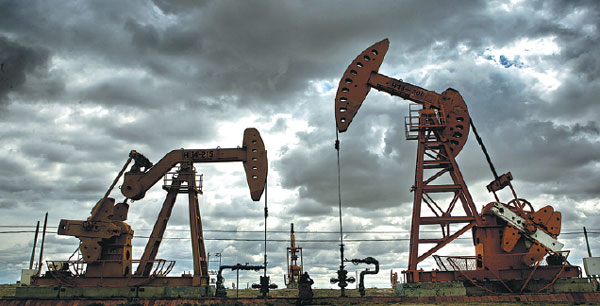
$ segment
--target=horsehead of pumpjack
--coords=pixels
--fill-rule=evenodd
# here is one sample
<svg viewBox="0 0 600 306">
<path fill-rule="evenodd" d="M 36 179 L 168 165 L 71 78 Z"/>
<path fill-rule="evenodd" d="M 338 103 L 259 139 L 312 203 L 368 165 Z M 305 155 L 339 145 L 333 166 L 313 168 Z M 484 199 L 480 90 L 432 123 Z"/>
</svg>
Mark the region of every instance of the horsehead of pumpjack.
<svg viewBox="0 0 600 306">
<path fill-rule="evenodd" d="M 348 128 L 371 88 L 379 90 L 420 104 L 426 109 L 441 111 L 446 128 L 442 132 L 443 136 L 449 141 L 449 147 L 456 157 L 467 140 L 470 127 L 470 119 L 467 107 L 461 95 L 456 90 L 449 88 L 441 94 L 436 93 L 408 83 L 379 74 L 378 71 L 389 48 L 389 40 L 385 39 L 372 45 L 355 58 L 345 71 L 340 81 L 335 100 L 335 110 L 336 124 L 339 132 L 345 132 Z"/>
</svg>

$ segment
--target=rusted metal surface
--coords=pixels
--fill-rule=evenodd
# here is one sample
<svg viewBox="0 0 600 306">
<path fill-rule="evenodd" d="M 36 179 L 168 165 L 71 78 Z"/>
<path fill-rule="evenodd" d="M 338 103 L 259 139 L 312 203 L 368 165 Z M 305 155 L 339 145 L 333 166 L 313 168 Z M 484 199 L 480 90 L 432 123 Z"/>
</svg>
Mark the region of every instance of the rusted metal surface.
<svg viewBox="0 0 600 306">
<path fill-rule="evenodd" d="M 393 270 L 390 270 L 390 282 L 393 290 L 394 289 L 395 289 L 397 284 L 399 283 L 398 274 L 397 272 L 393 272 Z"/>
<path fill-rule="evenodd" d="M 364 50 L 348 67 L 341 78 L 335 101 L 335 112 L 337 127 L 340 132 L 345 132 L 371 88 L 368 84 L 368 81 L 372 71 L 378 71 L 385 55 L 389 47 L 389 41 L 385 39 Z"/>
<path fill-rule="evenodd" d="M 198 149 L 184 149 L 174 150 L 164 156 L 158 163 L 154 164 L 146 157 L 135 151 L 131 151 L 128 160 L 113 182 L 103 198 L 96 204 L 87 220 L 61 220 L 58 233 L 62 235 L 76 236 L 80 239 L 81 260 L 74 263 L 64 262 L 60 265 L 54 262 L 49 266 L 49 271 L 45 276 L 34 278 L 33 285 L 59 285 L 77 287 L 99 286 L 120 287 L 146 285 L 169 286 L 208 286 L 208 267 L 204 242 L 201 217 L 198 202 L 198 195 L 201 191 L 198 185 L 194 163 L 231 162 L 243 162 L 252 201 L 259 201 L 265 188 L 268 166 L 266 151 L 260 133 L 254 127 L 244 130 L 243 147 L 232 148 Z M 165 277 L 172 267 L 173 262 L 165 266 L 166 260 L 155 259 L 178 193 L 188 194 L 188 202 L 194 271 L 190 277 Z M 167 190 L 167 195 L 141 259 L 136 272 L 132 273 L 133 261 L 131 254 L 133 231 L 129 225 L 125 222 L 129 208 L 128 200 L 138 200 L 176 165 L 180 166 L 169 185 L 162 186 Z M 125 178 L 121 190 L 126 199 L 121 203 L 115 204 L 115 199 L 107 197 L 123 173 Z M 123 172 L 133 159 L 134 163 L 128 172 Z M 69 269 L 69 263 L 77 266 L 76 271 Z"/>
<path fill-rule="evenodd" d="M 85 221 L 73 220 L 61 220 L 58 229 L 58 235 L 77 236 L 80 240 L 79 249 L 83 257 L 83 261 L 87 264 L 86 277 L 126 277 L 131 274 L 132 255 L 132 246 L 131 242 L 134 232 L 128 224 L 120 220 L 115 220 L 114 216 L 122 216 L 122 214 L 115 214 L 115 208 L 127 206 L 126 202 L 115 204 L 115 199 L 111 198 L 106 198 L 100 200 L 94 207 L 91 212 L 91 216 Z M 116 211 L 128 211 L 124 207 Z M 51 272 L 54 267 L 49 267 Z M 38 283 L 34 279 L 34 284 Z"/>
<path fill-rule="evenodd" d="M 439 110 L 422 108 L 418 114 L 418 119 L 414 128 L 417 132 L 417 161 L 415 177 L 413 208 L 409 255 L 408 277 L 411 282 L 416 282 L 420 281 L 414 278 L 419 263 L 461 235 L 482 222 L 470 193 L 463 178 L 453 152 L 450 148 L 450 142 L 443 136 L 442 131 L 445 127 L 444 122 L 444 114 Z M 422 226 L 433 225 L 439 225 L 441 230 L 439 240 L 432 240 L 420 236 L 422 222 L 427 223 Z M 449 224 L 461 224 L 465 224 L 455 229 L 451 228 Z M 432 245 L 432 247 L 426 247 L 424 252 L 420 253 L 421 246 Z M 425 217 L 427 211 L 435 217 Z M 453 184 L 445 183 L 449 179 Z M 463 209 L 458 209 L 457 205 Z"/>
<path fill-rule="evenodd" d="M 562 244 L 556 240 L 561 229 L 561 214 L 549 206 L 536 211 L 529 202 L 518 197 L 511 183 L 512 175 L 508 173 L 498 176 L 493 165 L 469 115 L 466 103 L 458 91 L 449 88 L 441 94 L 377 73 L 389 46 L 389 41 L 385 39 L 364 50 L 348 67 L 342 76 L 335 100 L 335 115 L 338 131 L 345 133 L 371 88 L 414 102 L 420 107 L 409 106 L 409 116 L 405 119 L 406 139 L 418 141 L 415 182 L 411 189 L 414 194 L 408 265 L 408 269 L 404 271 L 407 282 L 415 282 L 449 280 L 468 280 L 475 284 L 480 280 L 497 280 L 501 282 L 511 279 L 525 280 L 521 292 L 532 277 L 545 279 L 553 282 L 560 277 L 578 277 L 581 273 L 579 268 L 571 265 L 566 261 L 566 252 L 561 252 Z M 461 173 L 456 158 L 466 143 L 471 127 L 474 132 L 495 178 L 487 187 L 494 195 L 496 202 L 490 204 L 479 213 Z M 453 273 L 419 270 L 418 264 L 469 230 L 473 231 L 476 254 L 472 266 L 454 269 Z M 507 187 L 514 197 L 507 203 L 501 203 L 496 192 Z M 421 237 L 422 229 L 435 224 L 441 230 L 437 236 Z M 552 267 L 539 267 L 545 257 L 551 257 Z M 505 286 L 510 292 L 514 292 L 509 286 Z"/>
<path fill-rule="evenodd" d="M 364 50 L 348 67 L 341 78 L 335 101 L 335 112 L 337 128 L 341 132 L 345 132 L 359 109 L 371 88 L 421 104 L 423 108 L 440 110 L 445 114 L 444 123 L 447 128 L 442 131 L 444 137 L 448 139 L 450 150 L 456 155 L 458 154 L 466 142 L 470 127 L 470 119 L 466 105 L 462 97 L 457 91 L 450 88 L 441 94 L 377 73 L 389 48 L 389 40 L 385 39 Z"/>
<path fill-rule="evenodd" d="M 162 159 L 151 168 L 144 171 L 131 171 L 124 174 L 124 181 L 121 190 L 124 196 L 133 200 L 137 200 L 143 198 L 147 190 L 153 186 L 171 169 L 177 164 L 185 162 L 192 163 L 237 162 L 243 162 L 247 180 L 250 190 L 251 196 L 254 201 L 258 201 L 263 193 L 268 169 L 267 156 L 263 141 L 257 129 L 253 128 L 247 128 L 244 133 L 243 146 L 240 148 L 222 148 L 218 147 L 213 149 L 182 149 L 174 150 L 165 155 Z"/>
<path fill-rule="evenodd" d="M 155 259 L 157 254 L 173 208 L 178 192 L 183 181 L 183 177 L 179 178 L 179 174 L 171 183 L 171 187 L 167 191 L 167 195 L 164 201 L 153 229 L 142 256 L 141 261 L 136 270 L 135 275 L 140 276 L 149 276 L 154 265 L 152 260 Z"/>
<path fill-rule="evenodd" d="M 70 287 L 124 287 L 147 286 L 155 287 L 168 286 L 193 286 L 193 278 L 191 275 L 175 277 L 160 277 L 151 275 L 150 277 L 139 277 L 135 276 L 123 277 L 75 277 L 71 275 L 64 278 L 56 278 L 50 275 L 46 275 L 36 279 L 35 286 L 54 286 L 58 285 Z M 154 260 L 157 262 L 161 260 Z"/>
<path fill-rule="evenodd" d="M 304 273 L 303 268 L 303 255 L 301 247 L 297 247 L 295 241 L 294 229 L 294 225 L 295 224 L 291 223 L 290 242 L 290 247 L 287 247 L 287 273 L 284 277 L 284 283 L 288 289 L 298 288 L 298 283 L 300 276 Z M 300 259 L 300 264 L 298 264 L 298 259 Z"/>
</svg>

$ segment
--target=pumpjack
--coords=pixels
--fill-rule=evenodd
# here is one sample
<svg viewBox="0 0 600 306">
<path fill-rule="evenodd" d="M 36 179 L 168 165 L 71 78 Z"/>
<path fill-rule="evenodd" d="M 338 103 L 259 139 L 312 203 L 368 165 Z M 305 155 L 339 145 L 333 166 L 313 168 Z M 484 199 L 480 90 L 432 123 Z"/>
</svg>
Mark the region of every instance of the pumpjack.
<svg viewBox="0 0 600 306">
<path fill-rule="evenodd" d="M 287 273 L 284 277 L 284 283 L 288 289 L 297 289 L 299 284 L 299 280 L 300 276 L 304 273 L 303 268 L 303 260 L 302 247 L 296 246 L 294 231 L 294 224 L 291 222 L 290 245 L 287 249 Z M 298 266 L 298 258 L 300 258 L 300 263 Z"/>
<path fill-rule="evenodd" d="M 491 279 L 501 284 L 501 292 L 523 292 L 530 280 L 546 280 L 547 284 L 542 290 L 560 278 L 581 277 L 581 269 L 567 262 L 569 251 L 563 249 L 564 244 L 557 240 L 561 230 L 561 213 L 548 206 L 535 210 L 527 200 L 518 197 L 511 183 L 513 178 L 510 172 L 498 175 L 470 117 L 466 103 L 457 90 L 449 88 L 440 94 L 378 73 L 379 68 L 389 47 L 389 41 L 385 39 L 366 49 L 352 61 L 341 78 L 335 100 L 335 116 L 337 129 L 341 133 L 347 130 L 371 88 L 414 102 L 409 107 L 409 116 L 405 117 L 406 139 L 418 141 L 414 184 L 410 189 L 414 194 L 410 238 L 408 268 L 403 272 L 407 283 L 450 281 L 467 281 L 486 290 L 497 292 L 480 285 Z M 487 187 L 496 199 L 478 211 L 460 170 L 456 158 L 467 141 L 470 129 L 472 129 L 495 178 Z M 472 232 L 476 256 L 439 256 L 434 254 L 468 231 Z M 419 263 L 433 255 L 439 269 L 428 271 L 419 268 Z M 507 187 L 511 196 L 508 202 L 502 202 L 499 197 L 499 191 Z M 422 237 L 423 229 L 438 228 L 436 236 Z"/>
<path fill-rule="evenodd" d="M 242 162 L 253 202 L 260 200 L 265 187 L 268 167 L 267 156 L 263 141 L 258 130 L 254 128 L 247 128 L 244 133 L 242 147 L 232 148 L 196 149 L 179 149 L 171 151 L 155 164 L 143 155 L 135 151 L 130 151 L 129 158 L 102 199 L 92 209 L 91 216 L 84 220 L 60 220 L 58 234 L 77 237 L 80 241 L 79 247 L 80 259 L 69 261 L 48 261 L 48 273 L 33 280 L 33 285 L 60 285 L 72 287 L 93 287 L 97 286 L 112 287 L 153 286 L 208 286 L 209 278 L 200 211 L 198 203 L 198 195 L 202 193 L 194 165 L 200 163 Z M 180 192 L 188 195 L 193 262 L 193 274 L 185 274 L 180 277 L 167 277 L 175 262 L 156 258 L 177 196 Z M 128 201 L 141 200 L 149 189 L 164 177 L 167 194 L 141 259 L 132 260 L 132 241 L 134 230 L 125 222 L 129 209 Z M 120 190 L 125 197 L 125 201 L 115 204 L 115 199 L 107 197 L 122 175 L 124 179 Z M 133 159 L 134 163 L 128 171 L 124 172 Z M 133 273 L 133 263 L 139 264 Z M 177 171 L 171 170 L 178 165 Z"/>
</svg>

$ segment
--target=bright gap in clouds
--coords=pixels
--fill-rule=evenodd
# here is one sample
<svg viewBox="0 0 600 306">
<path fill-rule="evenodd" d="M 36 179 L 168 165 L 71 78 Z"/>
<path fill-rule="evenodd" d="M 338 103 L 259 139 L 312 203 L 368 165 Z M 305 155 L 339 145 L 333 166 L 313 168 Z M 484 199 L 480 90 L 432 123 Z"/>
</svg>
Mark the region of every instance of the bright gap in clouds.
<svg viewBox="0 0 600 306">
<path fill-rule="evenodd" d="M 300 132 L 312 132 L 315 128 L 310 126 L 303 118 L 294 118 L 288 114 L 276 114 L 267 121 L 263 120 L 258 120 L 258 115 L 252 115 L 233 121 L 226 121 L 221 123 L 218 129 L 218 136 L 215 141 L 205 144 L 209 146 L 233 147 L 242 145 L 243 133 L 246 128 L 255 127 L 260 133 L 268 153 L 269 164 L 280 155 L 282 148 L 298 144 L 299 140 L 296 135 Z M 283 121 L 283 129 L 277 129 L 276 127 L 279 121 Z"/>
<path fill-rule="evenodd" d="M 339 80 L 324 80 L 308 80 L 309 85 L 307 88 L 306 94 L 312 94 L 316 93 L 320 96 L 325 96 L 332 95 L 332 99 L 338 88 Z"/>
<path fill-rule="evenodd" d="M 484 50 L 476 61 L 477 64 L 491 63 L 509 69 L 519 69 L 518 71 L 525 75 L 538 80 L 537 89 L 542 92 L 556 90 L 561 84 L 561 76 L 559 72 L 553 69 L 543 61 L 543 57 L 560 54 L 561 49 L 555 41 L 555 37 L 550 36 L 534 39 L 525 38 L 517 40 L 513 43 L 499 48 L 494 46 L 490 46 Z"/>
</svg>

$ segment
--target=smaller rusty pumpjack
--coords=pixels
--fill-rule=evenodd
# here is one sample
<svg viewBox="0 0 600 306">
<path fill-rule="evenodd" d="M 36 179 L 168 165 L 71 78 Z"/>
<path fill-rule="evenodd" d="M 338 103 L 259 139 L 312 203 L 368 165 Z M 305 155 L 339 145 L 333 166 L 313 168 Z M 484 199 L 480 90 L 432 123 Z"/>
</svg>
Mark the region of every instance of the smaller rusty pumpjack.
<svg viewBox="0 0 600 306">
<path fill-rule="evenodd" d="M 242 147 L 232 148 L 198 149 L 180 149 L 169 152 L 156 164 L 151 163 L 146 157 L 135 151 L 131 151 L 128 160 L 105 195 L 93 208 L 87 220 L 61 220 L 58 231 L 60 235 L 74 236 L 80 239 L 79 249 L 82 258 L 74 261 L 49 261 L 46 275 L 34 279 L 33 285 L 63 285 L 77 287 L 102 286 L 106 287 L 151 286 L 208 286 L 209 278 L 198 198 L 202 192 L 198 185 L 196 171 L 193 165 L 197 163 L 232 162 L 242 161 L 252 200 L 259 201 L 265 188 L 268 167 L 267 156 L 263 141 L 257 129 L 249 128 L 245 130 Z M 175 262 L 156 258 L 168 222 L 178 193 L 187 193 L 189 198 L 189 211 L 193 261 L 194 268 L 193 275 L 184 275 L 180 277 L 167 277 Z M 132 260 L 132 241 L 134 230 L 125 222 L 129 209 L 128 200 L 140 200 L 151 187 L 168 174 L 176 165 L 180 165 L 168 183 L 163 186 L 167 194 L 141 259 Z M 126 198 L 123 202 L 115 204 L 115 199 L 107 197 L 133 159 L 134 163 L 129 171 L 125 173 L 121 191 Z M 135 272 L 131 270 L 134 262 L 139 263 Z"/>
<path fill-rule="evenodd" d="M 543 280 L 548 283 L 542 290 L 550 285 L 560 277 L 569 278 L 581 276 L 581 269 L 568 263 L 566 259 L 570 251 L 562 251 L 563 244 L 557 240 L 561 227 L 561 214 L 550 206 L 546 206 L 536 211 L 528 201 L 518 197 L 511 183 L 512 177 L 510 172 L 498 175 L 469 115 L 466 103 L 458 91 L 449 88 L 441 94 L 377 73 L 389 46 L 389 41 L 385 39 L 367 48 L 352 61 L 341 78 L 335 101 L 335 116 L 337 129 L 340 133 L 346 131 L 371 88 L 414 102 L 409 108 L 409 116 L 405 118 L 406 139 L 418 141 L 415 182 L 411 189 L 414 195 L 408 264 L 408 269 L 403 272 L 408 283 L 462 280 L 471 282 L 476 286 L 489 280 L 499 281 L 506 292 L 523 292 L 531 279 Z M 479 214 L 460 171 L 456 158 L 466 142 L 470 129 L 472 129 L 495 178 L 486 188 L 494 194 L 495 202 L 488 203 Z M 470 230 L 472 230 L 476 256 L 438 256 L 433 254 Z M 433 255 L 440 270 L 426 271 L 418 268 L 418 264 Z M 420 237 L 422 226 L 438 226 L 440 235 L 436 237 Z M 512 199 L 506 203 L 500 201 L 497 192 L 507 187 L 511 190 Z M 421 253 L 421 245 L 434 245 Z M 428 207 L 429 211 L 422 212 L 423 207 Z M 541 264 L 545 257 L 547 265 Z"/>
<path fill-rule="evenodd" d="M 296 246 L 294 231 L 294 225 L 295 224 L 291 223 L 291 228 L 290 239 L 291 243 L 289 247 L 287 247 L 287 273 L 284 277 L 284 283 L 288 289 L 297 289 L 300 276 L 304 273 L 303 268 L 303 256 L 301 247 Z M 298 266 L 298 259 L 300 259 L 300 263 Z"/>
</svg>

